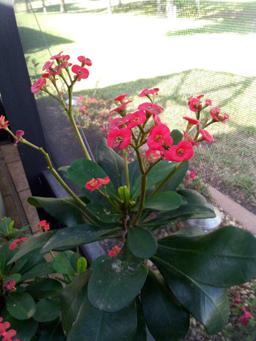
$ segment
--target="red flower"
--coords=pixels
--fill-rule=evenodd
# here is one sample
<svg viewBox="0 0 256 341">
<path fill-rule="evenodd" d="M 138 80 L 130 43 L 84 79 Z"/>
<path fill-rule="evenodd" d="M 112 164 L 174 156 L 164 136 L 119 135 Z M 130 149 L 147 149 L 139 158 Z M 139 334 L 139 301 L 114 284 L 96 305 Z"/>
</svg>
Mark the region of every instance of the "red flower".
<svg viewBox="0 0 256 341">
<path fill-rule="evenodd" d="M 147 141 L 147 143 L 150 149 L 160 150 L 164 150 L 164 147 L 170 147 L 173 143 L 172 137 L 171 137 L 169 128 L 165 125 L 164 124 L 160 124 L 151 128 Z"/>
<path fill-rule="evenodd" d="M 127 123 L 127 127 L 131 129 L 132 128 L 136 127 L 136 126 L 144 124 L 146 120 L 146 115 L 144 111 L 136 111 L 136 112 L 126 115 L 125 120 Z"/>
<path fill-rule="evenodd" d="M 76 79 L 79 81 L 83 79 L 87 79 L 89 77 L 89 73 L 88 69 L 85 68 L 78 65 L 73 65 L 71 69 L 73 73 L 77 74 L 76 75 Z"/>
<path fill-rule="evenodd" d="M 4 282 L 3 286 L 4 290 L 9 291 L 15 290 L 16 288 L 16 281 L 12 279 L 9 279 L 11 280 L 6 280 L 8 281 Z"/>
<path fill-rule="evenodd" d="M 115 117 L 114 119 L 110 118 L 109 121 L 109 125 L 110 129 L 116 128 L 120 129 L 123 128 L 127 128 L 127 123 L 125 119 L 127 117 Z"/>
<path fill-rule="evenodd" d="M 127 105 L 132 101 L 125 101 L 127 102 L 122 102 L 119 106 L 111 110 L 110 113 L 115 112 L 122 114 L 126 109 Z"/>
<path fill-rule="evenodd" d="M 13 251 L 14 250 L 18 247 L 17 246 L 21 244 L 27 240 L 29 239 L 26 237 L 22 237 L 17 239 L 16 239 L 11 242 L 9 246 L 9 250 Z"/>
<path fill-rule="evenodd" d="M 0 129 L 7 129 L 9 125 L 9 121 L 7 121 L 4 115 L 0 115 Z"/>
<path fill-rule="evenodd" d="M 224 122 L 229 119 L 229 115 L 227 113 L 221 114 L 221 109 L 217 107 L 210 109 L 210 114 L 213 120 L 217 122 Z"/>
<path fill-rule="evenodd" d="M 145 96 L 158 94 L 159 90 L 159 88 L 154 88 L 150 89 L 146 88 L 144 89 L 140 92 L 139 97 L 145 97 Z"/>
<path fill-rule="evenodd" d="M 164 110 L 161 106 L 153 103 L 147 102 L 140 104 L 138 107 L 139 110 L 142 110 L 146 112 L 146 114 L 151 115 L 157 115 L 163 112 Z"/>
<path fill-rule="evenodd" d="M 85 187 L 87 190 L 91 191 L 91 192 L 96 190 L 99 189 L 102 185 L 106 185 L 110 182 L 110 178 L 108 177 L 104 177 L 106 178 L 93 178 L 90 180 L 86 182 Z"/>
<path fill-rule="evenodd" d="M 45 87 L 46 83 L 46 79 L 42 77 L 41 77 L 32 84 L 31 89 L 32 93 L 36 94 L 37 93 Z"/>
<path fill-rule="evenodd" d="M 213 105 L 212 104 L 212 100 L 210 99 L 206 99 L 205 102 L 205 107 Z"/>
<path fill-rule="evenodd" d="M 15 134 L 16 138 L 16 143 L 19 143 L 24 135 L 26 133 L 22 130 L 17 130 Z"/>
<path fill-rule="evenodd" d="M 122 94 L 121 94 L 114 99 L 116 101 L 123 102 L 123 100 L 129 95 L 126 93 Z"/>
<path fill-rule="evenodd" d="M 122 150 L 128 147 L 131 142 L 131 132 L 128 128 L 116 129 L 118 128 L 114 128 L 110 130 L 107 139 L 107 145 L 112 148 L 117 148 L 121 150 Z"/>
<path fill-rule="evenodd" d="M 189 122 L 189 124 L 194 125 L 199 125 L 200 121 L 196 119 L 186 116 L 185 116 L 182 118 Z"/>
<path fill-rule="evenodd" d="M 193 138 L 188 132 L 184 132 L 183 137 L 184 135 L 184 141 L 188 141 L 189 142 L 193 145 L 197 145 L 197 143 Z"/>
<path fill-rule="evenodd" d="M 193 145 L 190 142 L 186 141 L 181 141 L 176 145 L 172 146 L 169 150 L 165 151 L 165 158 L 170 161 L 180 162 L 191 159 L 194 155 Z"/>
<path fill-rule="evenodd" d="M 202 109 L 202 105 L 201 98 L 204 96 L 202 95 L 195 97 L 190 97 L 188 101 L 188 105 L 190 110 L 194 112 L 200 112 Z"/>
<path fill-rule="evenodd" d="M 53 67 L 54 63 L 53 61 L 47 61 L 43 66 L 42 70 L 48 72 L 51 70 L 52 70 L 52 65 Z"/>
<path fill-rule="evenodd" d="M 247 310 L 246 307 L 242 307 L 243 314 L 242 315 L 241 317 L 240 315 L 239 321 L 242 325 L 246 326 L 248 324 L 249 320 L 253 318 L 253 316 L 250 311 Z"/>
<path fill-rule="evenodd" d="M 87 107 L 85 105 L 81 105 L 79 108 L 79 112 L 83 114 L 85 114 L 87 111 Z"/>
<path fill-rule="evenodd" d="M 148 149 L 145 154 L 147 159 L 149 163 L 154 163 L 160 159 L 162 157 L 161 153 L 162 152 L 158 150 Z"/>
<path fill-rule="evenodd" d="M 78 59 L 78 61 L 82 63 L 82 66 L 87 65 L 87 66 L 91 66 L 92 65 L 92 61 L 88 58 L 87 58 L 84 56 L 80 56 L 76 59 Z"/>
<path fill-rule="evenodd" d="M 0 336 L 2 336 L 2 337 L 1 341 L 20 341 L 22 340 L 15 338 L 14 340 L 13 337 L 18 333 L 13 329 L 9 329 L 11 326 L 12 325 L 8 322 L 4 322 L 2 317 L 0 317 Z"/>
<path fill-rule="evenodd" d="M 60 61 L 66 61 L 70 59 L 70 56 L 69 55 L 65 55 L 61 54 L 64 52 L 61 52 L 57 54 L 52 56 L 51 59 L 52 60 L 56 60 L 57 62 Z"/>
<path fill-rule="evenodd" d="M 45 220 L 40 220 L 38 224 L 36 225 L 39 227 L 45 232 L 45 231 L 49 231 L 50 229 L 50 224 Z"/>
<path fill-rule="evenodd" d="M 198 131 L 200 132 L 202 136 L 201 140 L 203 140 L 209 143 L 210 144 L 214 142 L 214 138 L 213 137 L 208 131 L 201 129 Z"/>
<path fill-rule="evenodd" d="M 114 257 L 117 256 L 120 252 L 121 251 L 121 247 L 120 247 L 117 245 L 113 246 L 108 252 L 108 256 L 110 257 Z"/>
</svg>

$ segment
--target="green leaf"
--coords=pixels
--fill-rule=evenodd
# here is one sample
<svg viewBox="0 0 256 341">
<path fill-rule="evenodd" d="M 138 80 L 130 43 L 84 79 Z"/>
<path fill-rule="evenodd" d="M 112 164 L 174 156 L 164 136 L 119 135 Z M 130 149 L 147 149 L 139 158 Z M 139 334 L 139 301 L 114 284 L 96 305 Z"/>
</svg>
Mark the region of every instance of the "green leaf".
<svg viewBox="0 0 256 341">
<path fill-rule="evenodd" d="M 32 197 L 27 200 L 30 204 L 38 208 L 42 208 L 53 217 L 62 223 L 68 226 L 72 226 L 83 223 L 84 221 L 83 213 L 80 209 L 76 204 L 73 199 L 69 197 L 63 198 L 54 198 L 36 197 Z"/>
<path fill-rule="evenodd" d="M 183 202 L 181 196 L 175 192 L 171 191 L 167 191 L 169 192 L 161 192 L 147 198 L 144 207 L 156 210 L 163 211 L 169 211 L 177 209 L 181 206 Z"/>
<path fill-rule="evenodd" d="M 168 181 L 164 187 L 163 185 L 163 190 L 176 190 L 183 180 L 187 172 L 189 164 L 188 161 L 185 161 L 179 164 L 180 165 L 174 164 L 177 166 L 176 168 L 170 177 Z"/>
<path fill-rule="evenodd" d="M 61 319 L 63 328 L 66 334 L 68 333 L 72 326 L 76 318 L 79 311 L 80 307 L 84 300 L 87 294 L 86 286 L 88 279 L 88 273 L 84 274 L 81 274 L 75 277 L 72 282 L 64 288 L 61 294 Z"/>
<path fill-rule="evenodd" d="M 60 282 L 54 279 L 48 278 L 46 279 L 41 279 L 29 285 L 26 290 L 36 299 L 49 298 L 53 298 L 59 295 L 62 289 L 62 286 Z"/>
<path fill-rule="evenodd" d="M 14 231 L 14 223 L 16 223 L 12 219 L 8 217 L 5 217 L 1 219 L 0 224 L 0 235 L 6 236 L 11 235 Z"/>
<path fill-rule="evenodd" d="M 13 293 L 8 296 L 6 303 L 7 311 L 15 318 L 19 320 L 26 320 L 31 318 L 34 314 L 36 310 L 36 306 L 32 296 L 27 293 Z"/>
<path fill-rule="evenodd" d="M 9 280 L 15 280 L 17 284 L 19 281 L 20 283 L 21 278 L 22 278 L 21 274 L 17 273 L 11 273 L 13 274 L 9 274 L 6 278 L 5 276 L 4 282 L 7 282 Z"/>
<path fill-rule="evenodd" d="M 153 256 L 156 252 L 157 248 L 157 242 L 151 232 L 145 229 L 138 227 L 131 227 L 128 231 L 128 246 L 133 255 L 137 257 L 144 258 L 149 258 Z"/>
<path fill-rule="evenodd" d="M 38 277 L 45 277 L 54 272 L 54 270 L 51 263 L 43 262 L 42 262 L 33 267 L 32 269 L 26 272 L 22 275 L 22 280 L 25 281 L 29 279 L 34 279 Z"/>
<path fill-rule="evenodd" d="M 118 155 L 113 149 L 109 148 L 106 144 L 106 139 L 101 139 L 101 140 L 97 142 L 94 155 L 96 160 L 99 165 L 108 175 L 115 186 L 117 188 L 123 184 L 122 179 L 122 175 L 124 172 L 124 163 L 123 158 Z"/>
<path fill-rule="evenodd" d="M 48 299 L 41 299 L 36 305 L 36 311 L 33 317 L 36 321 L 41 322 L 47 322 L 55 320 L 60 314 L 60 309 L 57 303 Z"/>
<path fill-rule="evenodd" d="M 146 325 L 144 317 L 142 305 L 139 299 L 138 298 L 136 302 L 137 306 L 137 326 L 136 333 L 134 337 L 133 341 L 147 341 Z"/>
<path fill-rule="evenodd" d="M 142 291 L 142 302 L 145 319 L 150 332 L 156 340 L 163 341 L 176 340 L 180 340 L 184 338 L 188 330 L 190 317 L 188 313 L 175 299 L 171 293 L 161 280 L 159 279 L 151 272 L 148 277 Z"/>
<path fill-rule="evenodd" d="M 78 246 L 82 244 L 89 243 L 99 240 L 103 239 L 108 236 L 115 235 L 121 228 L 104 229 L 100 229 L 94 226 L 89 225 L 85 224 L 75 226 L 61 229 L 56 231 L 56 232 L 48 242 L 44 246 L 41 251 L 42 253 L 46 253 L 51 250 L 64 249 L 69 249 Z"/>
<path fill-rule="evenodd" d="M 52 266 L 55 271 L 55 272 L 72 276 L 75 274 L 75 270 L 72 265 L 71 262 L 69 255 L 68 256 L 67 252 L 61 252 L 54 257 L 52 264 Z"/>
<path fill-rule="evenodd" d="M 94 341 L 133 341 L 135 335 L 137 324 L 137 319 L 135 305 L 135 303 L 115 313 L 107 312 L 99 310 L 92 306 L 85 296 L 77 317 L 67 338 L 67 341 L 79 341 L 83 340 Z"/>
<path fill-rule="evenodd" d="M 159 258 L 154 258 L 153 261 L 161 272 L 165 279 L 169 287 L 182 305 L 198 320 L 205 326 L 209 334 L 215 334 L 223 329 L 223 327 L 227 324 L 229 316 L 229 304 L 226 290 L 222 288 L 218 288 L 205 285 L 197 281 L 190 277 L 176 271 L 174 267 Z"/>
<path fill-rule="evenodd" d="M 111 258 L 103 257 L 97 260 L 93 266 L 93 270 L 89 281 L 88 290 L 88 297 L 91 303 L 100 310 L 111 312 L 117 311 L 129 305 L 134 298 L 138 295 L 146 279 L 148 271 L 141 261 L 128 259 L 123 259 L 116 257 Z"/>
<path fill-rule="evenodd" d="M 87 268 L 87 261 L 85 257 L 79 257 L 77 261 L 76 267 L 76 271 L 77 273 L 81 273 L 86 272 Z"/>
<path fill-rule="evenodd" d="M 189 237 L 180 235 L 173 235 L 158 241 L 158 246 L 157 257 L 162 259 L 167 262 L 180 273 L 204 284 L 219 287 L 228 287 L 246 282 L 256 276 L 256 239 L 251 233 L 239 228 L 229 226 L 221 228 L 209 234 Z"/>
<path fill-rule="evenodd" d="M 54 233 L 53 231 L 49 231 L 43 233 L 34 235 L 30 237 L 29 238 L 29 239 L 20 245 L 18 250 L 14 256 L 11 259 L 8 264 L 15 262 L 24 256 L 35 250 L 40 249 L 50 238 Z"/>
<path fill-rule="evenodd" d="M 177 129 L 175 129 L 171 131 L 171 136 L 173 140 L 173 144 L 175 145 L 179 143 L 183 139 L 183 135 L 182 132 Z"/>
</svg>

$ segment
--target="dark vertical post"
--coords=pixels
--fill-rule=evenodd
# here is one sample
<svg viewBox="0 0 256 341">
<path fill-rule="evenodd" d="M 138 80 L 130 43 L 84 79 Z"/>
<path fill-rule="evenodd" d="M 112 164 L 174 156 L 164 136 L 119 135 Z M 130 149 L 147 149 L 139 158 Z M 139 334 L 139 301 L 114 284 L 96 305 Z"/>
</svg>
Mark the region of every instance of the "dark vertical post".
<svg viewBox="0 0 256 341">
<path fill-rule="evenodd" d="M 0 0 L 0 21 L 1 25 L 0 34 L 0 92 L 4 108 L 8 119 L 11 123 L 12 130 L 23 129 L 27 137 L 34 143 L 41 146 L 45 146 L 43 133 L 39 116 L 37 109 L 35 100 L 30 90 L 30 81 L 22 47 L 17 27 L 13 5 L 13 0 Z M 26 147 L 20 146 L 20 152 L 25 171 L 27 175 L 33 194 L 39 194 L 39 175 L 45 167 L 44 161 L 41 156 Z"/>
</svg>

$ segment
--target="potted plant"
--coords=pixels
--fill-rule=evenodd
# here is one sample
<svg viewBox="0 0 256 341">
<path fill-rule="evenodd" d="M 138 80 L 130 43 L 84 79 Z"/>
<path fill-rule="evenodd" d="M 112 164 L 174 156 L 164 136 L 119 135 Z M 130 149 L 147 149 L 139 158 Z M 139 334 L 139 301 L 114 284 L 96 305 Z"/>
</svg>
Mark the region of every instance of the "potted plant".
<svg viewBox="0 0 256 341">
<path fill-rule="evenodd" d="M 53 251 L 74 249 L 84 244 L 113 238 L 115 245 L 107 254 L 96 259 L 87 271 L 74 277 L 70 284 L 63 285 L 61 296 L 61 323 L 67 341 L 91 340 L 147 340 L 149 333 L 156 340 L 183 340 L 188 330 L 191 315 L 201 322 L 211 335 L 220 331 L 228 321 L 229 307 L 226 293 L 228 287 L 251 280 L 256 274 L 256 240 L 252 234 L 233 226 L 226 226 L 210 233 L 180 231 L 163 238 L 159 238 L 159 231 L 177 218 L 208 218 L 216 216 L 213 208 L 198 192 L 182 187 L 182 181 L 188 170 L 188 165 L 199 143 L 213 143 L 213 138 L 206 129 L 209 125 L 228 120 L 228 115 L 219 108 L 213 107 L 210 99 L 204 99 L 203 95 L 189 98 L 188 105 L 193 115 L 184 117 L 187 124 L 184 132 L 175 129 L 171 130 L 160 120 L 163 109 L 156 101 L 159 89 L 143 89 L 139 95 L 143 100 L 132 113 L 128 107 L 133 103 L 126 93 L 115 98 L 116 106 L 112 109 L 107 137 L 100 142 L 93 156 L 88 144 L 84 142 L 75 120 L 72 102 L 74 84 L 89 76 L 90 59 L 83 56 L 78 57 L 79 63 L 71 64 L 69 55 L 60 54 L 53 56 L 44 66 L 42 76 L 31 86 L 34 93 L 42 91 L 54 97 L 60 103 L 71 123 L 84 153 L 84 159 L 77 160 L 59 171 L 55 169 L 47 152 L 26 139 L 23 131 L 12 132 L 5 118 L 0 117 L 0 127 L 10 133 L 16 141 L 33 148 L 44 155 L 50 171 L 70 196 L 62 198 L 33 197 L 29 199 L 30 204 L 44 209 L 64 225 L 63 229 L 33 236 L 23 243 L 9 262 L 16 262 L 32 250 L 43 255 Z M 77 186 L 77 191 L 67 183 L 67 179 Z M 66 91 L 61 90 L 60 81 L 64 86 Z"/>
</svg>

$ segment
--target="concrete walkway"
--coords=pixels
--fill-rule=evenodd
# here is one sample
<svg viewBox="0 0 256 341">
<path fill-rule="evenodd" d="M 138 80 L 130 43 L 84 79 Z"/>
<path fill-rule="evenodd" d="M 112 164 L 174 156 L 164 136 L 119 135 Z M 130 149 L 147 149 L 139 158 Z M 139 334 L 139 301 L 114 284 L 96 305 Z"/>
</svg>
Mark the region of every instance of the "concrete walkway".
<svg viewBox="0 0 256 341">
<path fill-rule="evenodd" d="M 256 216 L 252 213 L 240 205 L 235 202 L 229 197 L 223 194 L 216 189 L 209 185 L 208 186 L 208 187 L 210 194 L 219 206 L 227 213 L 238 222 L 246 229 L 256 235 Z"/>
</svg>

